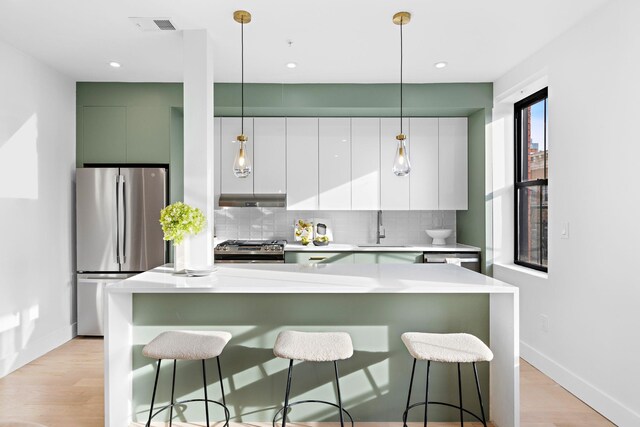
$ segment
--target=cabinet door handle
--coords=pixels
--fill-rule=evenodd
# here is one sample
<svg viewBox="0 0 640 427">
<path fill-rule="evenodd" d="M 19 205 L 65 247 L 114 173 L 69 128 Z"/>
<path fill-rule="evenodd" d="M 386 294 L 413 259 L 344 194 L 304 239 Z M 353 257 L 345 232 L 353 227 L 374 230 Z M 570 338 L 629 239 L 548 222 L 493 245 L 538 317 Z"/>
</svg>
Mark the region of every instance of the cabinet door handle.
<svg viewBox="0 0 640 427">
<path fill-rule="evenodd" d="M 321 257 L 317 256 L 319 257 L 309 257 L 309 260 L 312 261 L 319 261 L 324 260 L 327 258 L 325 257 Z"/>
</svg>

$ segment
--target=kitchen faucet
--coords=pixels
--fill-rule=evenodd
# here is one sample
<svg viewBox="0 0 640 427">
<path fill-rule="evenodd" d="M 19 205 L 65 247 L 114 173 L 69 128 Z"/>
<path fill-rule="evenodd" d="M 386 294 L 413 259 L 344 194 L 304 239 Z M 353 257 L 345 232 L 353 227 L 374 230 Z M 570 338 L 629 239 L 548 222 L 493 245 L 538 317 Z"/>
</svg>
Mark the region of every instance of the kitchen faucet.
<svg viewBox="0 0 640 427">
<path fill-rule="evenodd" d="M 377 211 L 377 229 L 376 244 L 380 244 L 381 243 L 381 239 L 386 237 L 385 230 L 382 224 L 382 210 Z"/>
</svg>

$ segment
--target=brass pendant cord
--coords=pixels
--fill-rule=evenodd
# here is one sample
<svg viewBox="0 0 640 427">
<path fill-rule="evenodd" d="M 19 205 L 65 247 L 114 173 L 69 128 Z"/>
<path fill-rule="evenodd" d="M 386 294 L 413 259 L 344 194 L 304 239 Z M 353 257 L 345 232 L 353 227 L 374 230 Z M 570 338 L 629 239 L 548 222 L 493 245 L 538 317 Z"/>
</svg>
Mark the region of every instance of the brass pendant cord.
<svg viewBox="0 0 640 427">
<path fill-rule="evenodd" d="M 403 132 L 403 26 L 402 17 L 399 27 L 400 27 L 400 85 L 400 134 L 404 133 Z"/>
<path fill-rule="evenodd" d="M 244 135 L 244 18 L 241 23 L 241 134 Z"/>
</svg>

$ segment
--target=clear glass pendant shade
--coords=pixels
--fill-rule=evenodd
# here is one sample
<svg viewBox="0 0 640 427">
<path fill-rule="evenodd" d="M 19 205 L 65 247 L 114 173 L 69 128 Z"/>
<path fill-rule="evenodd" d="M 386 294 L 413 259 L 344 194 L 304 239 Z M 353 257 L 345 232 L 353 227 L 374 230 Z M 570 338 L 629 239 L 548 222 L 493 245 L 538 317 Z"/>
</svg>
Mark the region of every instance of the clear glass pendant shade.
<svg viewBox="0 0 640 427">
<path fill-rule="evenodd" d="M 233 171 L 235 176 L 239 178 L 245 178 L 251 174 L 252 168 L 248 153 L 246 147 L 246 140 L 240 140 L 240 138 L 237 142 L 239 145 L 238 151 L 237 151 L 233 167 Z"/>
<path fill-rule="evenodd" d="M 397 147 L 393 167 L 393 173 L 397 176 L 405 176 L 409 174 L 411 170 L 411 167 L 407 149 L 406 150 L 406 146 L 405 139 L 401 139 L 397 138 Z"/>
</svg>

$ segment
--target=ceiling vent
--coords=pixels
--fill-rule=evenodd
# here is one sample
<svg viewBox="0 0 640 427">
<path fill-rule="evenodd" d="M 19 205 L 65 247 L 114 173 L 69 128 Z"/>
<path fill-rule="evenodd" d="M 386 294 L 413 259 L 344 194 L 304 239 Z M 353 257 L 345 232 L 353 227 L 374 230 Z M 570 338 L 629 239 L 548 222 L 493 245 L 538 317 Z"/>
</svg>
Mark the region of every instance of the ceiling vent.
<svg viewBox="0 0 640 427">
<path fill-rule="evenodd" d="M 160 19 L 158 20 L 154 20 L 154 22 L 160 30 L 167 31 L 169 30 L 172 31 L 176 29 L 169 19 Z"/>
<path fill-rule="evenodd" d="M 175 31 L 176 29 L 170 18 L 164 17 L 132 17 L 128 19 L 130 19 L 134 24 L 138 28 L 142 31 Z"/>
</svg>

